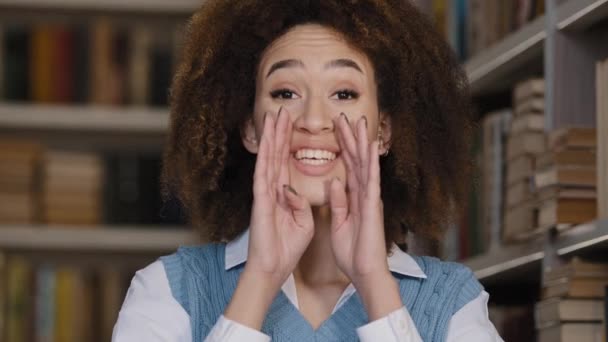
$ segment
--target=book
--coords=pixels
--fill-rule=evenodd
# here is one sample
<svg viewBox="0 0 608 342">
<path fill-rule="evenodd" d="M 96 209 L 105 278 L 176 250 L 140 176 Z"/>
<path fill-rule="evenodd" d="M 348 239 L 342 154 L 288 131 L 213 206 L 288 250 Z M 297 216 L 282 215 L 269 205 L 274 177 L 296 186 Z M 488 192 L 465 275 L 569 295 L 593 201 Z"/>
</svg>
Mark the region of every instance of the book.
<svg viewBox="0 0 608 342">
<path fill-rule="evenodd" d="M 599 299 L 594 300 L 559 298 L 552 298 L 540 302 L 536 304 L 535 313 L 536 328 L 541 329 L 547 326 L 558 324 L 564 322 L 601 322 L 605 316 L 603 300 Z"/>
<path fill-rule="evenodd" d="M 589 262 L 577 256 L 575 256 L 565 264 L 546 268 L 542 275 L 542 283 L 547 284 L 562 278 L 608 278 L 608 263 Z"/>
<path fill-rule="evenodd" d="M 5 27 L 4 32 L 4 40 L 3 51 L 5 51 L 3 68 L 4 92 L 4 98 L 11 101 L 26 101 L 30 100 L 30 90 L 29 63 L 31 55 L 31 31 L 23 24 L 10 24 Z"/>
<path fill-rule="evenodd" d="M 538 342 L 605 342 L 603 336 L 602 325 L 598 323 L 568 323 L 566 324 L 559 324 L 544 328 L 538 331 Z"/>
<path fill-rule="evenodd" d="M 519 83 L 514 87 L 513 94 L 513 103 L 520 103 L 530 98 L 540 98 L 544 97 L 545 89 L 545 83 L 543 78 L 532 78 Z M 529 4 L 521 6 L 526 10 L 530 7 Z"/>
<path fill-rule="evenodd" d="M 597 131 L 604 132 L 604 134 L 597 134 L 597 153 L 598 195 L 598 216 L 601 218 L 608 218 L 608 137 L 606 133 L 608 130 L 608 58 L 597 63 L 596 68 L 596 117 Z"/>
<path fill-rule="evenodd" d="M 522 180 L 516 183 L 509 185 L 506 191 L 506 202 L 507 208 L 511 208 L 516 206 L 521 203 L 531 200 L 533 197 L 533 187 L 529 179 L 527 180 Z"/>
<path fill-rule="evenodd" d="M 525 181 L 529 182 L 534 175 L 536 157 L 528 154 L 524 154 L 511 160 L 507 164 L 507 184 L 511 185 Z"/>
<path fill-rule="evenodd" d="M 544 115 L 539 113 L 533 113 L 531 114 L 525 114 L 520 116 L 516 116 L 512 121 L 511 125 L 510 134 L 515 135 L 525 132 L 535 131 L 536 132 L 544 132 L 545 121 Z"/>
<path fill-rule="evenodd" d="M 482 200 L 480 204 L 482 213 L 482 226 L 489 232 L 485 234 L 484 240 L 490 240 L 490 245 L 498 245 L 503 215 L 504 199 L 505 170 L 506 139 L 512 116 L 511 109 L 504 109 L 489 113 L 484 117 L 482 125 L 483 129 L 483 145 L 479 147 L 482 149 Z M 482 233 L 481 229 L 472 232 L 471 242 L 476 240 Z M 479 250 L 484 248 L 475 248 Z"/>
<path fill-rule="evenodd" d="M 523 100 L 525 101 L 515 103 L 514 116 L 517 117 L 527 115 L 543 115 L 545 107 L 545 101 L 544 97 L 533 97 Z"/>
<path fill-rule="evenodd" d="M 550 150 L 558 150 L 570 148 L 596 148 L 597 141 L 596 128 L 574 127 L 568 127 L 566 128 L 559 129 L 550 133 L 548 137 L 548 145 Z"/>
<path fill-rule="evenodd" d="M 597 193 L 596 189 L 592 188 L 567 187 L 559 186 L 550 186 L 541 189 L 536 192 L 536 196 L 537 200 L 541 203 L 549 200 L 560 199 L 591 199 L 595 200 L 597 197 Z"/>
<path fill-rule="evenodd" d="M 565 149 L 558 151 L 548 151 L 536 157 L 536 167 L 539 169 L 545 169 L 554 166 L 562 166 L 573 165 L 595 167 L 596 165 L 597 154 L 595 150 L 591 149 Z"/>
<path fill-rule="evenodd" d="M 537 171 L 534 177 L 534 184 L 536 189 L 541 189 L 548 186 L 567 186 L 590 187 L 595 187 L 597 182 L 596 178 L 596 168 L 592 167 L 578 166 L 559 166 L 557 167 L 552 167 L 543 170 Z"/>
<path fill-rule="evenodd" d="M 515 242 L 525 238 L 526 233 L 534 229 L 536 225 L 536 203 L 534 199 L 520 203 L 516 206 L 507 209 L 505 214 L 502 234 L 503 242 Z"/>
<path fill-rule="evenodd" d="M 588 222 L 594 220 L 597 216 L 597 208 L 595 199 L 551 199 L 544 202 L 540 206 L 538 216 L 538 227 L 547 227 L 562 224 L 578 224 Z"/>
<path fill-rule="evenodd" d="M 537 155 L 546 151 L 546 138 L 544 133 L 540 132 L 524 132 L 517 135 L 510 135 L 508 139 L 507 148 L 507 160 L 510 161 L 520 156 L 528 154 L 529 155 Z"/>
<path fill-rule="evenodd" d="M 56 27 L 46 23 L 40 23 L 35 25 L 32 32 L 30 68 L 29 74 L 30 78 L 31 94 L 31 100 L 35 102 L 44 103 L 49 103 L 54 101 L 53 95 L 54 87 L 53 73 L 56 61 L 55 60 L 57 46 L 54 42 L 56 38 Z"/>
<path fill-rule="evenodd" d="M 543 285 L 542 294 L 542 298 L 545 299 L 556 297 L 587 298 L 603 298 L 605 291 L 605 287 L 608 286 L 608 277 L 598 278 L 574 278 L 566 276 L 568 277 L 559 278 L 551 281 Z"/>
</svg>

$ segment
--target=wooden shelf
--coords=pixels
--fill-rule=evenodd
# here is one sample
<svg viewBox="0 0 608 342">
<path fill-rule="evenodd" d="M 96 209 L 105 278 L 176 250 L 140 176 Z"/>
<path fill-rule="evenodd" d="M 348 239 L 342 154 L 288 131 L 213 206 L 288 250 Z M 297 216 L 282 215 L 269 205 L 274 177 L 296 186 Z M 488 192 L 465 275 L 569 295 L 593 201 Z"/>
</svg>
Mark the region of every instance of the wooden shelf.
<svg viewBox="0 0 608 342">
<path fill-rule="evenodd" d="M 502 40 L 474 56 L 470 60 L 465 63 L 465 69 L 469 79 L 472 93 L 475 96 L 483 95 L 490 92 L 494 92 L 509 88 L 511 80 L 508 76 L 530 64 L 538 64 L 542 66 L 542 61 L 543 43 L 546 37 L 545 24 L 545 16 L 540 16 L 514 33 L 510 34 Z"/>
<path fill-rule="evenodd" d="M 38 9 L 43 8 L 50 9 L 75 10 L 131 11 L 144 12 L 151 12 L 173 14 L 189 14 L 195 11 L 205 0 L 105 0 L 0 0 L 0 7 L 4 7 L 32 9 Z"/>
<path fill-rule="evenodd" d="M 517 282 L 516 274 L 519 278 L 522 273 L 533 269 L 540 270 L 542 261 L 546 258 L 545 245 L 547 241 L 536 240 L 525 243 L 501 247 L 488 253 L 465 260 L 463 263 L 472 269 L 479 280 L 486 284 Z M 554 247 L 558 256 L 565 256 L 597 249 L 608 247 L 608 220 L 599 220 L 574 227 L 567 231 L 562 233 L 550 242 Z M 540 279 L 540 272 L 529 275 L 533 278 Z"/>
<path fill-rule="evenodd" d="M 0 103 L 0 128 L 21 129 L 81 131 L 142 133 L 165 134 L 168 126 L 168 109 L 138 107 L 106 107 L 75 105 L 49 105 L 27 104 L 16 104 Z"/>
<path fill-rule="evenodd" d="M 542 71 L 544 43 L 547 35 L 546 30 L 546 18 L 544 15 L 539 17 L 473 57 L 465 63 L 465 68 L 471 87 L 472 94 L 476 97 L 512 88 L 513 83 L 528 75 L 532 72 Z M 582 31 L 590 26 L 608 18 L 608 0 L 568 0 L 557 7 L 557 30 Z"/>
<path fill-rule="evenodd" d="M 149 226 L 103 226 L 75 227 L 60 226 L 0 225 L 0 249 L 12 250 L 68 252 L 77 251 L 89 251 L 115 253 L 160 253 L 173 251 L 181 245 L 197 244 L 196 234 L 190 229 L 183 227 L 163 227 L 153 228 Z"/>
<path fill-rule="evenodd" d="M 568 0 L 557 8 L 557 30 L 576 31 L 581 31 L 599 22 L 608 18 L 608 0 Z"/>
<path fill-rule="evenodd" d="M 107 107 L 76 105 L 49 105 L 0 103 L 0 136 L 6 138 L 35 140 L 46 146 L 63 149 L 76 147 L 88 150 L 131 150 L 141 152 L 158 154 L 162 148 L 168 129 L 169 115 L 167 109 L 159 108 L 135 107 Z"/>
</svg>

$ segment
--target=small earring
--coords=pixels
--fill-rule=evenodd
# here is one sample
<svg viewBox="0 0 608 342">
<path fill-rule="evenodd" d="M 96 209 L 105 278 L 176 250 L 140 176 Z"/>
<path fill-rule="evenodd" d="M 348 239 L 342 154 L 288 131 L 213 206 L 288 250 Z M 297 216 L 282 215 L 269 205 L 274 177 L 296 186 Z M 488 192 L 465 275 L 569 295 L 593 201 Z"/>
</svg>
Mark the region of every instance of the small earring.
<svg viewBox="0 0 608 342">
<path fill-rule="evenodd" d="M 379 149 L 383 148 L 384 147 L 384 143 L 382 135 L 382 130 L 380 129 L 378 129 L 378 133 L 377 138 L 379 142 Z M 384 152 L 380 155 L 384 157 L 386 157 L 387 156 L 389 152 L 389 148 L 386 148 Z"/>
</svg>

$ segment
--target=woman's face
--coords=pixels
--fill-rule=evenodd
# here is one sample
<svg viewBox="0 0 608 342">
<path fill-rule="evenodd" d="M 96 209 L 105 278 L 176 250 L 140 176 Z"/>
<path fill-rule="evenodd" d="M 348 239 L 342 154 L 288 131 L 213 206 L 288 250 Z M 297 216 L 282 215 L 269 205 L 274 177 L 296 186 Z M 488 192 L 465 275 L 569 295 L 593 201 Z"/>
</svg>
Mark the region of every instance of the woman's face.
<svg viewBox="0 0 608 342">
<path fill-rule="evenodd" d="M 257 70 L 256 93 L 253 120 L 246 125 L 243 135 L 243 143 L 250 152 L 257 153 L 257 144 L 260 140 L 264 113 L 276 114 L 282 106 L 290 116 L 293 123 L 289 164 L 290 184 L 300 194 L 306 197 L 314 207 L 328 204 L 328 185 L 330 180 L 337 176 L 345 183 L 346 177 L 345 166 L 341 157 L 334 120 L 342 113 L 346 114 L 352 127 L 363 114 L 368 120 L 368 136 L 370 141 L 377 138 L 379 123 L 379 111 L 377 97 L 377 88 L 372 64 L 364 54 L 352 48 L 335 32 L 320 25 L 308 24 L 295 27 L 273 42 L 264 52 Z M 388 122 L 381 124 L 383 136 L 390 136 L 390 127 Z"/>
</svg>

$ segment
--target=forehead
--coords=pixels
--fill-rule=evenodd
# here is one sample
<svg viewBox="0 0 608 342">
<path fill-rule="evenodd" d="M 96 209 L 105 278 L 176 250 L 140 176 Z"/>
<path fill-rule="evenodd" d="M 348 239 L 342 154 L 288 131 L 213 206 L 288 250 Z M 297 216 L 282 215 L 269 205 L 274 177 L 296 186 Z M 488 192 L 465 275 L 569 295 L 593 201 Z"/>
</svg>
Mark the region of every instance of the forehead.
<svg viewBox="0 0 608 342">
<path fill-rule="evenodd" d="M 340 34 L 333 30 L 317 24 L 306 24 L 296 26 L 278 38 L 269 45 L 264 52 L 260 61 L 259 70 L 261 72 L 267 71 L 272 64 L 280 60 L 289 59 L 299 59 L 306 65 L 318 63 L 320 65 L 332 60 L 340 58 L 346 58 L 351 59 L 357 63 L 363 69 L 365 74 L 369 75 L 373 75 L 373 69 L 370 61 L 364 53 L 348 44 Z"/>
</svg>

